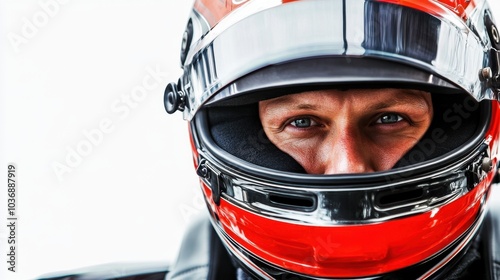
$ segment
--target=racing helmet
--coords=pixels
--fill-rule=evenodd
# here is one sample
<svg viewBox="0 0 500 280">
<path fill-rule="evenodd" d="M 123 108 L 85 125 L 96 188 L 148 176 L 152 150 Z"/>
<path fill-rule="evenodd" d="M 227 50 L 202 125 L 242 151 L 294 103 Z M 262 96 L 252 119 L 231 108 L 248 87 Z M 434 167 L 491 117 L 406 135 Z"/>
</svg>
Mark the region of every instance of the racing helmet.
<svg viewBox="0 0 500 280">
<path fill-rule="evenodd" d="M 188 122 L 194 163 L 213 226 L 231 256 L 253 277 L 268 279 L 392 278 L 425 278 L 442 276 L 463 256 L 477 233 L 485 214 L 492 183 L 499 166 L 500 142 L 500 36 L 487 1 L 480 0 L 241 0 L 223 1 L 195 0 L 182 41 L 181 54 L 182 77 L 166 87 L 164 101 L 168 113 L 180 111 Z M 422 137 L 391 169 L 367 173 L 325 174 L 307 174 L 299 163 L 271 142 L 263 129 L 258 112 L 258 102 L 288 94 L 321 89 L 354 89 L 402 88 L 423 90 L 432 94 L 433 116 L 430 126 Z"/>
</svg>

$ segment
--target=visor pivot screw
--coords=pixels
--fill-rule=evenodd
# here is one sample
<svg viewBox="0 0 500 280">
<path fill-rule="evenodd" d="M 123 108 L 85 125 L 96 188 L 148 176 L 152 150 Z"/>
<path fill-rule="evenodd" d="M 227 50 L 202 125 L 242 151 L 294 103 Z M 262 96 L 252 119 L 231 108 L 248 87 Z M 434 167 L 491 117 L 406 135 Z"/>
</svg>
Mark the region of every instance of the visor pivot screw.
<svg viewBox="0 0 500 280">
<path fill-rule="evenodd" d="M 209 176 L 209 172 L 206 166 L 205 161 L 201 161 L 196 171 L 197 175 L 202 178 L 208 178 Z"/>
<path fill-rule="evenodd" d="M 481 68 L 480 75 L 480 79 L 481 77 L 483 81 L 486 80 L 488 80 L 492 78 L 493 76 L 492 71 L 490 67 L 486 67 L 482 69 Z"/>
<path fill-rule="evenodd" d="M 188 36 L 189 36 L 187 31 L 185 31 L 183 35 L 182 41 L 181 48 L 182 51 L 186 50 L 188 42 Z"/>
<path fill-rule="evenodd" d="M 481 167 L 483 171 L 488 172 L 492 170 L 493 166 L 492 161 L 489 157 L 487 157 L 483 158 L 483 159 Z"/>
<path fill-rule="evenodd" d="M 177 90 L 177 87 L 175 83 L 169 83 L 166 88 L 165 90 L 164 97 L 164 105 L 167 112 L 167 113 L 172 114 L 178 110 L 182 112 L 184 110 L 185 106 L 185 96 L 183 92 Z"/>
<path fill-rule="evenodd" d="M 491 34 L 492 38 L 496 44 L 500 43 L 500 35 L 495 25 L 492 25 L 491 28 Z"/>
</svg>

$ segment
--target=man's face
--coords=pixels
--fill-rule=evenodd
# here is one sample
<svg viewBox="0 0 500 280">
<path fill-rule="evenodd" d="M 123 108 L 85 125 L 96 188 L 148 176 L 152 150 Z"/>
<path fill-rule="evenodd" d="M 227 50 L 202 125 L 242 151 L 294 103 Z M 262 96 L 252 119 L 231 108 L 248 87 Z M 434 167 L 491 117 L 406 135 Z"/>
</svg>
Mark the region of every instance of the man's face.
<svg viewBox="0 0 500 280">
<path fill-rule="evenodd" d="M 259 114 L 264 130 L 270 141 L 283 151 L 291 156 L 310 174 L 329 174 L 370 172 L 387 170 L 393 167 L 401 157 L 417 143 L 429 127 L 434 113 L 430 94 L 422 91 L 403 89 L 355 89 L 346 91 L 332 90 L 319 90 L 287 95 L 259 102 Z"/>
</svg>

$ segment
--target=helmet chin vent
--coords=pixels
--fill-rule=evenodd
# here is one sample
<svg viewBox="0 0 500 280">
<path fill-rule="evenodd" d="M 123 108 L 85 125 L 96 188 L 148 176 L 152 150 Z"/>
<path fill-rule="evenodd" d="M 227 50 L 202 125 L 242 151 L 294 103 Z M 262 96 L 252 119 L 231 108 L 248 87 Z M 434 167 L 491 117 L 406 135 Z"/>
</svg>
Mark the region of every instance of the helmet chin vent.
<svg viewBox="0 0 500 280">
<path fill-rule="evenodd" d="M 269 202 L 275 206 L 294 210 L 311 211 L 315 209 L 316 203 L 314 198 L 310 196 L 291 195 L 287 195 L 271 193 L 268 197 Z"/>
<path fill-rule="evenodd" d="M 377 200 L 377 204 L 382 208 L 386 208 L 392 206 L 420 200 L 424 197 L 424 188 L 416 188 L 418 189 L 403 190 L 395 191 L 391 191 L 391 193 L 384 193 L 379 195 Z"/>
</svg>

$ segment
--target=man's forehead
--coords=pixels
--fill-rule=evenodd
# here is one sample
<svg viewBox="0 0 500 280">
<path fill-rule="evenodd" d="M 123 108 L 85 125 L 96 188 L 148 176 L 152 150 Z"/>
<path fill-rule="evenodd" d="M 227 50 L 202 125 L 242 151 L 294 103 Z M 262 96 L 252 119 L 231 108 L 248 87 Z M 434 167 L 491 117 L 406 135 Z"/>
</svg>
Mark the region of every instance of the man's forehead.
<svg viewBox="0 0 500 280">
<path fill-rule="evenodd" d="M 381 89 L 332 89 L 314 90 L 297 93 L 287 94 L 267 100 L 264 102 L 270 105 L 292 105 L 296 103 L 300 103 L 299 107 L 306 109 L 317 107 L 318 106 L 313 104 L 321 103 L 325 98 L 334 97 L 342 102 L 362 102 L 367 104 L 374 103 L 380 103 L 387 99 L 388 102 L 382 102 L 388 104 L 409 103 L 424 99 L 430 99 L 430 93 L 418 90 L 408 89 L 385 88 Z"/>
</svg>

